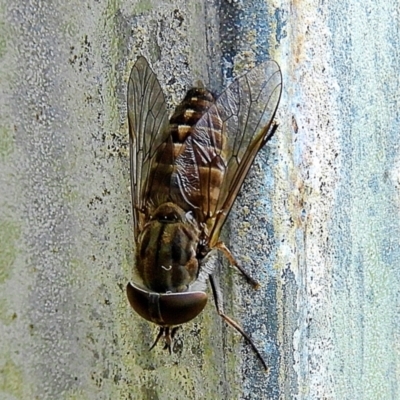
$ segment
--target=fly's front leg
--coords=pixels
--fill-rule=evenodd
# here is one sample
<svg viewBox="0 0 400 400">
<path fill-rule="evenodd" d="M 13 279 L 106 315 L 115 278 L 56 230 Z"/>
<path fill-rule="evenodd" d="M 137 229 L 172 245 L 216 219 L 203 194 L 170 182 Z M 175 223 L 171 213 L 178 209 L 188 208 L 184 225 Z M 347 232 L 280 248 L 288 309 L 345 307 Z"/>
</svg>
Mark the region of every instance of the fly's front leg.
<svg viewBox="0 0 400 400">
<path fill-rule="evenodd" d="M 230 251 L 223 242 L 220 241 L 216 243 L 215 248 L 216 248 L 222 252 L 228 260 L 230 264 L 234 266 L 243 274 L 246 279 L 255 289 L 259 289 L 260 288 L 260 284 L 253 278 L 249 275 L 247 271 L 242 267 L 240 265 L 236 260 Z"/>
<path fill-rule="evenodd" d="M 232 319 L 224 313 L 223 307 L 223 303 L 222 294 L 219 286 L 213 275 L 210 275 L 209 277 L 212 289 L 215 305 L 218 313 L 223 320 L 229 325 L 242 335 L 251 346 L 267 372 L 269 371 L 269 367 L 268 367 L 266 362 L 258 349 L 250 337 L 237 322 Z"/>
</svg>

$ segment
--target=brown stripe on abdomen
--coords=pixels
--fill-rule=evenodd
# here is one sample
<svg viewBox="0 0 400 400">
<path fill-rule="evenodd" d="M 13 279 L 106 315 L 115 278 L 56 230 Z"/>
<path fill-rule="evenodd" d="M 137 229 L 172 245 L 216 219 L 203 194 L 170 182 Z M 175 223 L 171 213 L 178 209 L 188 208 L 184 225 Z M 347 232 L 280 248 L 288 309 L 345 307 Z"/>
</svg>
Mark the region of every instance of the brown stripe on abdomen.
<svg viewBox="0 0 400 400">
<path fill-rule="evenodd" d="M 185 211 L 196 209 L 201 211 L 200 219 L 211 217 L 217 212 L 218 201 L 221 187 L 226 168 L 223 152 L 226 139 L 223 129 L 223 122 L 219 113 L 218 107 L 211 107 L 214 103 L 214 98 L 210 92 L 202 88 L 196 88 L 190 90 L 181 104 L 177 108 L 170 120 L 169 131 L 169 139 L 165 144 L 164 150 L 158 157 L 152 185 L 152 199 L 156 199 L 155 204 L 159 204 L 157 200 L 166 199 L 174 202 Z"/>
<path fill-rule="evenodd" d="M 191 129 L 211 106 L 215 100 L 211 92 L 203 88 L 194 88 L 189 90 L 182 102 L 176 109 L 170 120 L 169 130 L 174 142 L 184 142 L 191 132 Z"/>
</svg>

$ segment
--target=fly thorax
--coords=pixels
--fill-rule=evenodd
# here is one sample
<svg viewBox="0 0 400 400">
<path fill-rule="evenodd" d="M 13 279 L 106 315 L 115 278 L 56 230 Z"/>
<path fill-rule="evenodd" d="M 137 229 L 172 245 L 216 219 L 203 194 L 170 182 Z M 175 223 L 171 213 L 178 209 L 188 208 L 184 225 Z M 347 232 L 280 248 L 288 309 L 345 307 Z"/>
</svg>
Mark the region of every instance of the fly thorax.
<svg viewBox="0 0 400 400">
<path fill-rule="evenodd" d="M 197 256 L 197 250 L 199 242 L 199 230 L 195 221 L 190 215 L 172 203 L 166 203 L 157 209 L 139 237 L 136 263 L 138 272 L 147 288 L 159 293 L 186 291 L 188 287 L 197 277 L 199 264 Z"/>
</svg>

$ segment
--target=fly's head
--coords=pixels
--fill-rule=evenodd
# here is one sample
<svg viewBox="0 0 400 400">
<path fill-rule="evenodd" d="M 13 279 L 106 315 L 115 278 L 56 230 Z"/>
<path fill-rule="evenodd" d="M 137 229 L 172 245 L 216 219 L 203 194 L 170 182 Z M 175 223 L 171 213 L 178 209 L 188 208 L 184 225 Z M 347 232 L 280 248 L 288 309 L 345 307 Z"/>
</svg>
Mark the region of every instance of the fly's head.
<svg viewBox="0 0 400 400">
<path fill-rule="evenodd" d="M 127 293 L 130 304 L 135 311 L 143 318 L 160 326 L 160 331 L 152 347 L 152 349 L 163 335 L 164 339 L 164 348 L 170 350 L 172 341 L 175 333 L 178 326 L 191 320 L 201 313 L 207 302 L 208 297 L 206 293 L 201 291 L 184 292 L 176 293 L 166 293 L 162 294 L 148 291 L 130 282 L 127 286 Z"/>
</svg>

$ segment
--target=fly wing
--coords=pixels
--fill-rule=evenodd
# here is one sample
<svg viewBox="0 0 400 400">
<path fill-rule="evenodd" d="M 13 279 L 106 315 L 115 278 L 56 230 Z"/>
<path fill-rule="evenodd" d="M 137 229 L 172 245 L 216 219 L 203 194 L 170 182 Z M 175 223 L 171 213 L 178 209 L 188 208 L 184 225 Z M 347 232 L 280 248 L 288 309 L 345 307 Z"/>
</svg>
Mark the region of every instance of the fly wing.
<svg viewBox="0 0 400 400">
<path fill-rule="evenodd" d="M 218 239 L 221 229 L 257 153 L 271 137 L 277 126 L 272 123 L 280 100 L 282 87 L 282 75 L 278 64 L 273 61 L 268 61 L 253 69 L 232 84 L 228 88 L 219 98 L 216 106 L 223 122 L 223 134 L 226 138 L 226 144 L 223 154 L 226 168 L 216 207 L 217 214 L 215 222 L 210 232 L 212 246 Z"/>
<path fill-rule="evenodd" d="M 184 199 L 197 210 L 197 218 L 206 223 L 210 239 L 210 247 L 214 246 L 218 239 L 220 231 L 253 161 L 258 151 L 268 140 L 274 131 L 273 120 L 280 99 L 282 84 L 282 79 L 279 65 L 273 61 L 267 61 L 251 70 L 246 74 L 236 80 L 221 94 L 215 103 L 202 117 L 197 123 L 187 141 L 185 150 L 176 160 L 176 171 L 172 177 L 179 186 Z"/>
<path fill-rule="evenodd" d="M 163 92 L 155 74 L 144 57 L 139 57 L 132 69 L 129 77 L 127 99 L 129 131 L 130 164 L 131 184 L 131 190 L 134 224 L 136 237 L 142 226 L 141 216 L 147 213 L 147 208 L 155 201 L 151 197 L 153 184 L 157 175 L 157 180 L 165 181 L 162 176 L 163 172 L 157 166 L 156 160 L 162 156 L 166 163 L 172 163 L 172 148 L 169 144 L 167 127 L 168 123 L 168 116 L 166 104 Z"/>
</svg>

